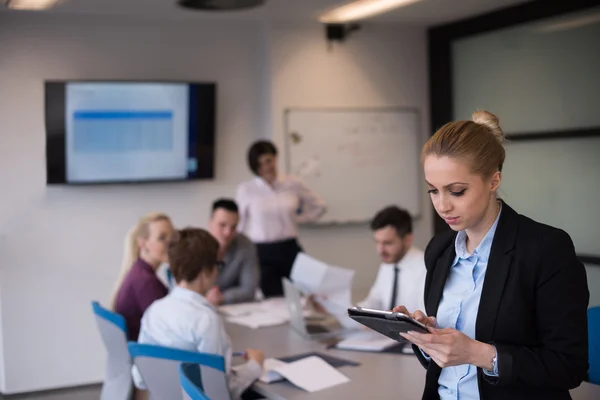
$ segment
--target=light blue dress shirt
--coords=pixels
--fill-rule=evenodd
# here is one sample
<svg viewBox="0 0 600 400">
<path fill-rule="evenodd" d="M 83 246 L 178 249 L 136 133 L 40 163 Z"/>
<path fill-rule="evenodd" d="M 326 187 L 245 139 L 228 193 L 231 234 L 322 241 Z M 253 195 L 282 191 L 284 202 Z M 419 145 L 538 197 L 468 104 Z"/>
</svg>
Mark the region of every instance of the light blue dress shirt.
<svg viewBox="0 0 600 400">
<path fill-rule="evenodd" d="M 138 343 L 160 345 L 179 349 L 220 355 L 224 356 L 229 388 L 232 400 L 240 399 L 242 393 L 257 379 L 261 376 L 262 368 L 256 361 L 251 360 L 237 368 L 235 374 L 231 373 L 232 349 L 230 340 L 217 309 L 202 295 L 182 287 L 175 286 L 167 296 L 154 302 L 143 315 Z M 139 388 L 144 389 L 145 385 L 135 365 L 132 372 L 135 385 Z"/>
<path fill-rule="evenodd" d="M 474 339 L 477 316 L 482 289 L 494 236 L 501 211 L 492 226 L 472 254 L 468 253 L 466 243 L 467 238 L 465 230 L 458 232 L 455 242 L 456 255 L 445 284 L 442 298 L 437 313 L 437 320 L 439 328 L 453 328 Z M 438 380 L 439 387 L 438 392 L 441 399 L 467 400 L 480 398 L 477 379 L 477 367 L 467 364 L 443 368 Z M 489 375 L 494 376 L 493 372 L 483 371 Z"/>
</svg>

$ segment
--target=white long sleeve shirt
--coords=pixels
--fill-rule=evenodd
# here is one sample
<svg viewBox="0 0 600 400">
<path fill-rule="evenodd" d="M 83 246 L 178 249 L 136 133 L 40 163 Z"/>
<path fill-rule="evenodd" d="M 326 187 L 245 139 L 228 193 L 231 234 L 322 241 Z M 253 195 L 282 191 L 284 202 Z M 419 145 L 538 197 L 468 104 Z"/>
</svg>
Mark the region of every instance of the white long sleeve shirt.
<svg viewBox="0 0 600 400">
<path fill-rule="evenodd" d="M 244 233 L 255 243 L 270 243 L 298 237 L 298 223 L 314 222 L 326 212 L 326 205 L 324 200 L 311 190 L 302 179 L 294 176 L 280 176 L 271 186 L 261 178 L 256 178 L 242 183 L 238 186 L 236 198 L 239 207 L 240 221 L 238 225 L 238 230 Z"/>
<path fill-rule="evenodd" d="M 424 303 L 424 288 L 426 273 L 426 269 L 424 261 L 424 253 L 417 248 L 411 247 L 407 253 L 398 263 L 399 270 L 398 277 L 398 282 L 395 295 L 395 305 L 404 305 L 410 313 L 418 310 L 425 312 Z M 381 265 L 374 284 L 371 289 L 367 298 L 357 305 L 362 307 L 383 310 L 388 310 L 392 299 L 392 294 L 394 279 L 394 264 L 387 264 L 385 263 Z"/>
<path fill-rule="evenodd" d="M 257 379 L 261 376 L 262 368 L 256 361 L 251 360 L 238 369 L 235 374 L 231 373 L 231 365 L 232 351 L 230 339 L 226 332 L 220 316 L 215 308 L 200 294 L 190 290 L 179 287 L 175 287 L 166 297 L 156 301 L 147 309 L 142 318 L 138 343 L 158 345 L 176 348 L 184 350 L 215 354 L 224 356 L 230 392 L 232 400 L 240 399 L 242 393 Z M 141 388 L 145 386 L 137 369 L 132 369 L 135 385 Z"/>
</svg>

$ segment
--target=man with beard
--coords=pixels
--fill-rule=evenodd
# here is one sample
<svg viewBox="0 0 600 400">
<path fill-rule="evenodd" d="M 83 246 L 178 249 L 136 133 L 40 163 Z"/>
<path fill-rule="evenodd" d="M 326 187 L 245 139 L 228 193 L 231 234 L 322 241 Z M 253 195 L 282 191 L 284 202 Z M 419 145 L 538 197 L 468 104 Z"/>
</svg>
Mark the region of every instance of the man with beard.
<svg viewBox="0 0 600 400">
<path fill-rule="evenodd" d="M 372 221 L 370 227 L 373 232 L 377 250 L 382 262 L 378 274 L 367 298 L 357 305 L 366 308 L 385 310 L 392 310 L 397 304 L 410 305 L 409 310 L 424 310 L 424 286 L 426 271 L 423 251 L 412 246 L 413 239 L 412 224 L 412 218 L 408 212 L 395 206 L 389 206 L 378 212 Z"/>
</svg>

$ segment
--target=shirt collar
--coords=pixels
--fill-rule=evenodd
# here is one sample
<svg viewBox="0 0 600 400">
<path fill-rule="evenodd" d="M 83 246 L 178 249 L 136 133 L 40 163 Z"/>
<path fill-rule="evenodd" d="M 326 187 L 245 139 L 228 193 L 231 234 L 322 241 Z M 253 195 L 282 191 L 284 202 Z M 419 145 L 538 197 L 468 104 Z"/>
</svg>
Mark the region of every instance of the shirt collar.
<svg viewBox="0 0 600 400">
<path fill-rule="evenodd" d="M 269 186 L 265 180 L 259 176 L 258 175 L 254 177 L 254 182 L 259 186 Z"/>
<path fill-rule="evenodd" d="M 177 286 L 170 291 L 170 295 L 176 298 L 192 301 L 193 302 L 210 308 L 216 311 L 216 308 L 202 295 L 196 292 L 189 289 L 184 288 Z"/>
<path fill-rule="evenodd" d="M 264 180 L 264 179 L 259 176 L 255 176 L 254 181 L 260 186 L 265 187 L 270 189 L 274 189 L 278 187 L 285 180 L 284 176 L 280 173 L 278 173 L 278 174 L 273 184 L 274 185 L 271 185 Z"/>
<path fill-rule="evenodd" d="M 455 240 L 455 247 L 456 257 L 455 264 L 461 259 L 467 259 L 473 255 L 478 256 L 481 261 L 486 262 L 488 261 L 492 243 L 494 236 L 502 210 L 502 204 L 500 201 L 500 210 L 494 222 L 478 246 L 474 250 L 472 255 L 468 253 L 466 243 L 467 236 L 465 230 L 459 231 Z"/>
</svg>

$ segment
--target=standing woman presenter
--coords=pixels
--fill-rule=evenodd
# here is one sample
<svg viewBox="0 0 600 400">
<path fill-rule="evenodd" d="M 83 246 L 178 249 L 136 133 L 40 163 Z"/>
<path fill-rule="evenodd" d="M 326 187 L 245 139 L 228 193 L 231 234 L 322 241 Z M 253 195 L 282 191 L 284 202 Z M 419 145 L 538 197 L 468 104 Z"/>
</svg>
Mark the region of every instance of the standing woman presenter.
<svg viewBox="0 0 600 400">
<path fill-rule="evenodd" d="M 274 144 L 268 141 L 257 141 L 248 150 L 248 165 L 256 177 L 239 185 L 237 191 L 236 200 L 239 207 L 240 221 L 237 229 L 247 235 L 256 245 L 261 271 L 260 287 L 265 297 L 279 296 L 283 295 L 282 278 L 289 277 L 292 266 L 297 254 L 302 250 L 297 240 L 299 223 L 313 222 L 319 219 L 326 211 L 325 202 L 298 177 L 289 175 L 279 175 L 277 167 L 277 150 Z"/>
</svg>

